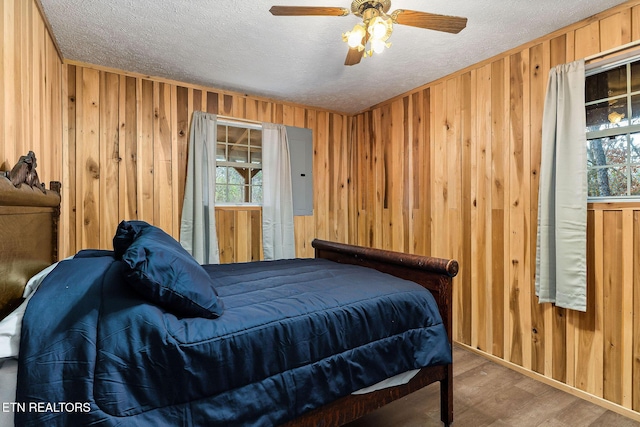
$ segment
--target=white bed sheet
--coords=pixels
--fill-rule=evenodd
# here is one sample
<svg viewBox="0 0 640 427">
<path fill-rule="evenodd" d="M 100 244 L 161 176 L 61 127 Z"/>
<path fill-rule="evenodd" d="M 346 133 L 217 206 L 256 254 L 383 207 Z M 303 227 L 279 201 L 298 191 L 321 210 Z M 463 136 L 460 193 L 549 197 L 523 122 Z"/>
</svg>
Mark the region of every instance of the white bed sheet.
<svg viewBox="0 0 640 427">
<path fill-rule="evenodd" d="M 53 270 L 58 263 L 54 263 L 31 278 L 28 282 L 23 293 L 23 298 L 26 298 L 19 307 L 0 321 L 0 359 L 18 356 L 22 319 L 28 303 L 30 299 L 48 273 Z"/>
<path fill-rule="evenodd" d="M 14 427 L 14 414 L 12 410 L 11 404 L 15 402 L 17 381 L 18 358 L 22 321 L 25 310 L 30 299 L 49 272 L 53 270 L 58 263 L 55 263 L 41 271 L 30 279 L 27 284 L 23 293 L 24 300 L 20 306 L 0 321 L 0 427 Z"/>
<path fill-rule="evenodd" d="M 0 403 L 2 406 L 0 409 L 0 427 L 14 427 L 14 413 L 12 412 L 10 404 L 15 401 L 16 394 L 18 361 L 14 358 L 6 358 L 4 359 L 0 359 Z"/>
</svg>

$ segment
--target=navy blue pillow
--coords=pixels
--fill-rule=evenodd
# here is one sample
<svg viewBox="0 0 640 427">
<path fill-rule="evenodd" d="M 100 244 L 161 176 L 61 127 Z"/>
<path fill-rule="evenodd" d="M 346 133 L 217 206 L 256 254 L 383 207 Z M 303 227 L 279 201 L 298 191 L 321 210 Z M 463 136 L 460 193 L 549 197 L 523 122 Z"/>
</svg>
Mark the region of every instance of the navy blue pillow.
<svg viewBox="0 0 640 427">
<path fill-rule="evenodd" d="M 119 225 L 113 240 L 115 257 L 127 263 L 125 278 L 129 284 L 150 301 L 179 316 L 212 318 L 219 317 L 223 312 L 223 303 L 219 299 L 212 280 L 206 272 L 184 248 L 174 239 L 162 230 L 143 221 L 122 221 Z"/>
</svg>

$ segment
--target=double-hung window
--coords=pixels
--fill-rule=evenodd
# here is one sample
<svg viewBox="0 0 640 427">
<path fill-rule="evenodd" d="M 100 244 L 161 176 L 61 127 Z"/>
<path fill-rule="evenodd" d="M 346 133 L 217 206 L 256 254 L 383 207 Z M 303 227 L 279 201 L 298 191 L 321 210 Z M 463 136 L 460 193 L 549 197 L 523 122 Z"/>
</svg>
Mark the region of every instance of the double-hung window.
<svg viewBox="0 0 640 427">
<path fill-rule="evenodd" d="M 262 204 L 262 127 L 256 124 L 228 121 L 219 118 L 217 128 L 216 173 L 216 189 L 215 200 L 216 204 Z"/>
<path fill-rule="evenodd" d="M 636 58 L 588 71 L 585 83 L 588 171 L 588 195 L 591 200 L 606 199 L 633 199 L 640 198 L 640 58 Z"/>
</svg>

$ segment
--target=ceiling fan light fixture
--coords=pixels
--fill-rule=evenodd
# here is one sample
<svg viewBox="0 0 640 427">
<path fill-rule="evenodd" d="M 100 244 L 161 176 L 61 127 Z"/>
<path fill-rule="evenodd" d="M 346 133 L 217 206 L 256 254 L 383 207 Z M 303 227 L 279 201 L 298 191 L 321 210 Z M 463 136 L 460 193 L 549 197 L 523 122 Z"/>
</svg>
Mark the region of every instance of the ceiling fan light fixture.
<svg viewBox="0 0 640 427">
<path fill-rule="evenodd" d="M 392 45 L 389 43 L 387 43 L 382 40 L 377 39 L 373 39 L 370 43 L 371 43 L 371 49 L 374 53 L 379 54 L 383 52 L 386 46 L 387 49 L 388 48 Z"/>
<path fill-rule="evenodd" d="M 359 1 L 363 2 L 359 6 L 357 15 L 362 17 L 363 21 L 355 25 L 352 30 L 342 34 L 343 40 L 353 49 L 357 48 L 358 52 L 363 52 L 362 57 L 367 57 L 371 56 L 375 53 L 382 53 L 384 49 L 390 47 L 391 44 L 386 42 L 391 36 L 393 29 L 393 19 L 384 13 L 390 4 L 383 4 L 377 1 Z"/>
<path fill-rule="evenodd" d="M 347 32 L 343 34 L 343 40 L 346 41 L 350 48 L 354 48 L 362 46 L 362 41 L 366 34 L 366 31 L 364 25 L 359 23 L 354 26 L 352 30 Z"/>
<path fill-rule="evenodd" d="M 384 41 L 388 40 L 391 35 L 392 31 L 392 21 L 388 18 L 386 19 L 381 16 L 377 16 L 368 23 L 367 31 L 370 35 L 372 39 Z"/>
</svg>

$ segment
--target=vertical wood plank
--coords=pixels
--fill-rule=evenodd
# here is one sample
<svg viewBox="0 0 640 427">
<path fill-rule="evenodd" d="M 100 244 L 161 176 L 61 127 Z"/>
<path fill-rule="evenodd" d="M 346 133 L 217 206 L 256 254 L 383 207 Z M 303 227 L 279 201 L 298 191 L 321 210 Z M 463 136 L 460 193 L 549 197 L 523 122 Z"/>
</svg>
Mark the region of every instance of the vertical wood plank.
<svg viewBox="0 0 640 427">
<path fill-rule="evenodd" d="M 550 359 L 547 358 L 548 337 L 551 309 L 550 304 L 540 304 L 535 293 L 535 271 L 538 210 L 539 171 L 541 159 L 542 114 L 546 92 L 546 83 L 548 78 L 550 47 L 548 42 L 533 46 L 530 50 L 530 67 L 529 71 L 530 91 L 530 142 L 529 146 L 530 166 L 529 174 L 530 188 L 529 206 L 528 211 L 530 216 L 529 227 L 529 272 L 526 278 L 529 282 L 529 292 L 531 296 L 531 335 L 532 339 L 531 360 L 531 370 L 546 375 L 550 375 L 551 369 Z M 548 316 L 544 313 L 548 311 Z"/>
<path fill-rule="evenodd" d="M 632 383 L 637 385 L 640 381 L 640 315 L 636 314 L 640 312 L 640 291 L 638 291 L 638 284 L 640 284 L 640 249 L 638 243 L 640 240 L 640 209 L 635 209 L 633 213 L 633 241 L 635 242 L 633 252 L 633 281 L 634 285 L 633 306 L 634 317 L 633 324 L 633 347 L 632 352 L 633 362 Z M 640 413 L 640 393 L 634 391 L 632 398 L 632 409 Z"/>
<path fill-rule="evenodd" d="M 154 122 L 153 129 L 154 135 L 153 139 L 154 143 L 153 151 L 154 163 L 154 224 L 169 233 L 173 234 L 173 210 L 174 206 L 173 202 L 172 143 L 172 135 L 170 131 L 171 113 L 171 85 L 167 84 L 154 82 L 153 86 L 154 92 Z"/>
<path fill-rule="evenodd" d="M 634 234 L 633 208 L 622 209 L 621 215 L 622 229 L 622 246 L 621 250 L 622 254 L 621 264 L 622 262 L 621 293 L 621 317 L 620 319 L 622 327 L 621 346 L 621 402 L 622 406 L 628 408 L 632 407 L 634 390 L 633 375 L 633 329 L 623 325 L 632 325 L 634 316 L 633 309 L 633 298 L 635 290 L 633 286 L 624 286 L 624 284 L 633 283 L 634 273 L 634 266 L 633 262 L 634 256 L 634 244 L 633 240 Z M 638 393 L 640 388 L 635 382 L 635 392 Z"/>
<path fill-rule="evenodd" d="M 589 268 L 587 280 L 587 311 L 584 313 L 579 313 L 577 317 L 577 324 L 578 328 L 577 337 L 578 342 L 576 354 L 576 364 L 575 383 L 576 387 L 594 394 L 598 388 L 597 383 L 602 381 L 598 377 L 598 371 L 602 373 L 602 366 L 596 363 L 598 353 L 602 353 L 602 347 L 597 345 L 594 339 L 595 335 L 596 310 L 601 310 L 596 305 L 594 286 L 596 282 L 596 275 L 602 272 L 597 268 Z M 597 212 L 601 215 L 597 215 L 591 210 L 587 212 L 588 216 L 587 221 L 587 239 L 589 243 L 597 241 L 595 234 L 597 229 L 602 230 L 602 212 Z M 588 244 L 587 251 L 587 261 L 589 266 L 595 266 L 598 258 L 596 255 L 596 247 L 592 244 Z"/>
<path fill-rule="evenodd" d="M 475 72 L 470 72 L 462 75 L 460 79 L 460 122 L 459 145 L 460 149 L 459 158 L 460 169 L 458 173 L 460 177 L 459 184 L 459 207 L 457 211 L 457 218 L 459 234 L 457 238 L 457 248 L 454 256 L 467 267 L 460 270 L 458 284 L 461 291 L 459 305 L 460 309 L 463 314 L 461 329 L 461 341 L 470 344 L 471 340 L 473 319 L 472 314 L 472 278 L 475 273 L 471 257 L 471 213 L 472 209 L 471 196 L 472 169 L 471 162 L 471 141 L 475 140 L 474 123 L 474 116 L 472 112 L 472 100 L 476 100 L 476 93 L 471 89 L 475 79 Z"/>
<path fill-rule="evenodd" d="M 117 191 L 118 203 L 118 221 L 127 219 L 126 213 L 127 211 L 127 195 L 126 191 L 127 185 L 127 174 L 126 167 L 127 163 L 126 159 L 127 153 L 127 123 L 126 110 L 127 80 L 126 76 L 120 76 L 119 80 L 118 95 L 118 103 L 117 107 L 118 113 L 118 161 L 120 166 L 118 169 L 118 187 Z"/>
<path fill-rule="evenodd" d="M 572 60 L 589 56 L 599 52 L 600 50 L 600 23 L 596 21 L 575 30 L 575 49 L 573 57 L 572 59 L 567 58 L 567 60 Z"/>
<path fill-rule="evenodd" d="M 77 251 L 77 231 L 78 229 L 76 220 L 77 210 L 77 174 L 76 167 L 77 163 L 76 158 L 76 141 L 78 134 L 76 122 L 77 120 L 77 79 L 75 66 L 70 65 L 65 67 L 67 68 L 67 117 L 67 129 L 66 151 L 68 160 L 66 170 L 65 177 L 68 177 L 65 184 L 66 195 L 63 199 L 63 207 L 67 208 L 60 213 L 66 217 L 66 221 L 68 225 L 68 242 L 67 251 L 60 254 L 66 257 L 76 253 Z"/>
<path fill-rule="evenodd" d="M 138 154 L 138 127 L 139 123 L 138 119 L 137 86 L 137 79 L 133 77 L 125 77 L 124 112 L 124 145 L 120 150 L 122 158 L 121 169 L 124 169 L 124 180 L 121 184 L 122 192 L 124 193 L 121 219 L 126 220 L 138 219 L 138 195 L 139 191 L 138 182 L 138 173 L 139 169 Z"/>
<path fill-rule="evenodd" d="M 3 21 L 3 46 L 2 68 L 3 73 L 2 80 L 4 84 L 2 94 L 4 98 L 3 113 L 4 122 L 1 130 L 3 141 L 16 141 L 17 133 L 17 120 L 15 107 L 16 103 L 17 90 L 15 84 L 16 75 L 15 68 L 15 57 L 16 53 L 15 40 L 15 10 L 16 0 L 4 0 Z M 4 170 L 9 170 L 18 161 L 17 147 L 13 144 L 3 144 L 4 154 L 2 160 Z"/>
<path fill-rule="evenodd" d="M 498 357 L 505 357 L 505 329 L 509 329 L 505 322 L 504 296 L 506 279 L 504 269 L 505 261 L 505 213 L 504 209 L 505 201 L 505 153 L 504 141 L 508 141 L 504 134 L 504 129 L 507 129 L 506 122 L 508 116 L 504 114 L 505 108 L 505 85 L 504 60 L 500 59 L 492 63 L 491 78 L 491 104 L 492 108 L 491 145 L 491 248 L 491 263 L 492 269 L 491 274 L 493 282 L 491 299 L 493 303 L 492 308 L 493 341 L 492 354 Z"/>
<path fill-rule="evenodd" d="M 251 229 L 250 216 L 248 210 L 239 210 L 235 212 L 237 225 L 234 231 L 235 242 L 234 243 L 236 257 L 234 261 L 237 262 L 249 262 L 251 259 L 251 241 L 250 237 L 251 233 Z"/>
<path fill-rule="evenodd" d="M 179 85 L 176 89 L 175 124 L 175 144 L 177 164 L 175 164 L 176 182 L 177 190 L 175 201 L 178 205 L 177 214 L 175 218 L 178 227 L 174 231 L 178 235 L 182 212 L 182 203 L 184 199 L 184 193 L 186 181 L 188 149 L 189 133 L 189 124 L 193 111 L 192 107 L 193 99 L 193 89 L 187 88 Z"/>
<path fill-rule="evenodd" d="M 77 74 L 78 79 L 76 88 L 82 107 L 78 106 L 77 110 L 79 119 L 78 132 L 82 144 L 77 146 L 77 155 L 76 160 L 79 164 L 76 186 L 80 202 L 77 207 L 78 248 L 100 248 L 100 185 L 99 181 L 100 175 L 100 104 L 99 100 L 100 90 L 100 71 L 84 69 Z"/>
<path fill-rule="evenodd" d="M 138 124 L 137 128 L 139 133 L 137 150 L 138 168 L 138 198 L 137 202 L 138 210 L 138 219 L 154 224 L 155 195 L 154 186 L 154 85 L 152 81 L 145 79 L 138 79 L 137 95 L 138 109 Z"/>
<path fill-rule="evenodd" d="M 99 184 L 100 188 L 100 249 L 112 249 L 112 242 L 119 220 L 119 163 L 120 159 L 119 146 L 119 119 L 118 115 L 119 109 L 118 104 L 120 99 L 119 92 L 120 86 L 119 75 L 112 73 L 100 72 L 100 126 L 99 158 L 100 170 Z"/>
<path fill-rule="evenodd" d="M 604 226 L 603 234 L 607 236 L 603 243 L 604 281 L 604 311 L 607 315 L 604 320 L 604 375 L 603 394 L 604 398 L 618 404 L 622 404 L 623 399 L 622 392 L 622 366 L 623 356 L 622 311 L 623 305 L 622 301 L 623 291 L 619 285 L 622 281 L 622 273 L 623 269 L 622 260 L 622 216 L 620 211 L 605 211 L 603 216 Z"/>
<path fill-rule="evenodd" d="M 476 297 L 474 301 L 472 323 L 477 339 L 472 345 L 483 351 L 490 353 L 493 339 L 493 329 L 491 312 L 492 302 L 491 295 L 492 281 L 491 274 L 490 255 L 492 251 L 490 234 L 491 226 L 491 157 L 490 153 L 491 135 L 491 64 L 478 69 L 476 76 L 476 102 L 474 114 L 476 118 L 476 138 L 471 139 L 475 146 L 473 150 L 472 165 L 473 200 L 471 232 L 475 237 L 471 239 L 471 259 L 475 284 Z"/>
<path fill-rule="evenodd" d="M 179 136 L 178 131 L 178 121 L 177 112 L 178 108 L 177 101 L 177 89 L 176 85 L 170 85 L 168 89 L 169 95 L 169 109 L 167 123 L 168 124 L 167 133 L 170 134 L 170 153 L 171 157 L 169 165 L 169 171 L 170 175 L 169 179 L 171 183 L 171 234 L 177 239 L 179 239 L 180 227 L 180 216 L 182 205 L 182 200 L 178 201 L 178 196 L 180 192 L 178 187 L 179 183 L 179 171 L 180 165 L 178 141 Z"/>
</svg>

